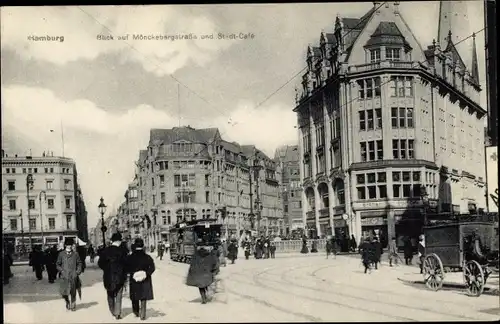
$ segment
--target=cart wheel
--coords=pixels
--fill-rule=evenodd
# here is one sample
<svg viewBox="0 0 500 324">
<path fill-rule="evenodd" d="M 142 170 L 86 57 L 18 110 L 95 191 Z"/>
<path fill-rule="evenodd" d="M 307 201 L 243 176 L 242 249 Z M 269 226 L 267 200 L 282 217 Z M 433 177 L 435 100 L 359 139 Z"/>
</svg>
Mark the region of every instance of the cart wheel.
<svg viewBox="0 0 500 324">
<path fill-rule="evenodd" d="M 463 270 L 464 281 L 467 290 L 470 296 L 477 297 L 481 295 L 484 289 L 485 283 L 485 278 L 483 270 L 479 263 L 473 260 L 467 262 Z"/>
<path fill-rule="evenodd" d="M 423 270 L 424 280 L 427 287 L 433 291 L 437 291 L 441 289 L 443 285 L 444 277 L 444 269 L 442 263 L 440 259 L 437 255 L 433 253 L 425 257 L 424 261 Z"/>
</svg>

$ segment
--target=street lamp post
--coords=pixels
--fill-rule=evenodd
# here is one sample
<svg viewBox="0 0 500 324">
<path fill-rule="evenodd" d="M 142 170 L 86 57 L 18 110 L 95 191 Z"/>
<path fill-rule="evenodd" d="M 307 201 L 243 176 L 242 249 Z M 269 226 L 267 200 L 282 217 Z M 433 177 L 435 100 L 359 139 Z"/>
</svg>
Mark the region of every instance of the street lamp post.
<svg viewBox="0 0 500 324">
<path fill-rule="evenodd" d="M 27 203 L 28 207 L 27 211 L 28 219 L 29 241 L 30 251 L 32 248 L 32 241 L 31 228 L 30 209 L 30 198 L 29 193 L 31 188 L 32 190 L 33 186 L 33 176 L 32 174 L 28 174 L 26 179 L 27 199 Z"/>
<path fill-rule="evenodd" d="M 423 206 L 424 216 L 424 226 L 427 226 L 428 224 L 427 213 L 427 209 L 429 202 L 429 194 L 428 194 L 425 186 L 421 186 L 421 197 Z"/>
<path fill-rule="evenodd" d="M 99 211 L 101 215 L 101 227 L 103 243 L 103 246 L 105 246 L 105 233 L 107 230 L 107 228 L 104 223 L 104 215 L 106 211 L 106 207 L 108 207 L 104 204 L 104 200 L 101 196 L 100 200 L 100 204 L 98 206 Z"/>
<path fill-rule="evenodd" d="M 44 201 L 46 201 L 46 192 L 42 190 L 39 194 L 39 199 L 40 217 L 41 229 L 42 245 L 44 244 L 44 240 L 43 223 L 42 204 L 42 194 L 44 198 Z"/>
</svg>

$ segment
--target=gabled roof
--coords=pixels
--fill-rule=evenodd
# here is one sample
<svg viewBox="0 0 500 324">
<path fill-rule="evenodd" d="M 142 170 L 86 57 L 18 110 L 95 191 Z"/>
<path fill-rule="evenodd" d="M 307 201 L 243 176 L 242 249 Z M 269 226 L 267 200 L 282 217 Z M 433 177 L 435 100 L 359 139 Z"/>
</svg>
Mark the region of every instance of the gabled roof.
<svg viewBox="0 0 500 324">
<path fill-rule="evenodd" d="M 452 59 L 453 63 L 458 65 L 458 67 L 462 70 L 466 70 L 466 66 L 462 59 L 453 42 L 451 36 L 451 32 L 450 34 L 447 46 L 445 50 L 442 52 L 450 54 Z"/>
<path fill-rule="evenodd" d="M 282 162 L 286 162 L 299 161 L 299 152 L 298 145 L 284 145 L 276 149 L 275 154 L 275 159 L 278 163 L 280 161 Z"/>
<path fill-rule="evenodd" d="M 383 44 L 404 46 L 411 49 L 411 47 L 395 23 L 393 22 L 381 21 L 374 32 L 371 36 L 366 45 L 366 46 L 370 46 Z"/>
<path fill-rule="evenodd" d="M 150 134 L 150 138 L 149 145 L 162 143 L 165 144 L 169 144 L 177 141 L 182 140 L 188 141 L 194 143 L 199 143 L 208 144 L 212 142 L 218 131 L 218 128 L 200 129 L 195 129 L 189 126 L 184 127 L 175 127 L 171 129 L 151 129 Z"/>
<path fill-rule="evenodd" d="M 240 154 L 241 152 L 241 148 L 239 144 L 234 142 L 230 142 L 223 140 L 222 139 L 221 143 L 224 149 L 230 151 L 234 153 Z"/>
</svg>

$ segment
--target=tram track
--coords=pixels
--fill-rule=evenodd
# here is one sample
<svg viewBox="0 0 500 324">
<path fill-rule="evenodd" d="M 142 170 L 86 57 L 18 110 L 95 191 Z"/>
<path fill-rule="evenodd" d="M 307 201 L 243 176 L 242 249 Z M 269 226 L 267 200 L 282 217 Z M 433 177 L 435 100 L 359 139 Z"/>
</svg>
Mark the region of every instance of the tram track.
<svg viewBox="0 0 500 324">
<path fill-rule="evenodd" d="M 410 306 L 400 303 L 396 301 L 392 301 L 389 303 L 378 300 L 375 300 L 357 295 L 345 293 L 346 292 L 334 292 L 322 288 L 314 287 L 310 287 L 303 285 L 299 284 L 287 278 L 286 274 L 290 272 L 296 270 L 292 268 L 285 271 L 281 273 L 280 279 L 285 283 L 290 285 L 292 284 L 300 286 L 302 288 L 315 291 L 320 291 L 331 294 L 337 294 L 341 296 L 365 301 L 371 303 L 378 304 L 405 309 L 445 316 L 458 318 L 456 319 L 461 320 L 477 320 L 477 318 L 469 317 L 469 316 L 453 314 L 432 309 L 427 307 L 417 306 Z M 370 292 L 375 292 L 379 294 L 392 294 L 392 292 L 387 292 L 379 291 L 372 289 L 368 288 L 358 287 L 351 285 L 346 284 L 345 287 L 352 288 Z M 327 282 L 332 286 L 338 285 L 335 283 L 328 282 L 308 275 L 309 278 L 314 279 L 318 282 L 323 283 Z M 409 297 L 401 294 L 397 294 L 402 297 Z M 313 272 L 317 272 L 317 270 Z"/>
</svg>

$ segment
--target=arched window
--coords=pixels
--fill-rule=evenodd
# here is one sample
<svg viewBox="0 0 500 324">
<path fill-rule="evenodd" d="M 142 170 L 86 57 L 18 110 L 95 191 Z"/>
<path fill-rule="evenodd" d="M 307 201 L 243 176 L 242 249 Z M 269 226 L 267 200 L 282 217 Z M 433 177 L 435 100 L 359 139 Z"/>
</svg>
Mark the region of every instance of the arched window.
<svg viewBox="0 0 500 324">
<path fill-rule="evenodd" d="M 196 220 L 197 218 L 197 214 L 195 210 L 191 208 L 188 208 L 184 209 L 179 209 L 176 211 L 177 221 L 178 222 L 182 221 L 183 220 Z"/>
</svg>

